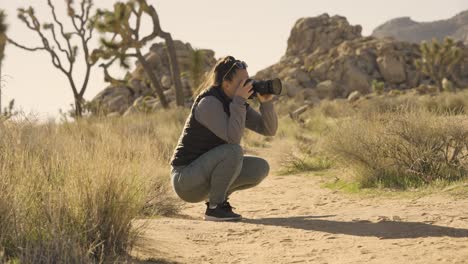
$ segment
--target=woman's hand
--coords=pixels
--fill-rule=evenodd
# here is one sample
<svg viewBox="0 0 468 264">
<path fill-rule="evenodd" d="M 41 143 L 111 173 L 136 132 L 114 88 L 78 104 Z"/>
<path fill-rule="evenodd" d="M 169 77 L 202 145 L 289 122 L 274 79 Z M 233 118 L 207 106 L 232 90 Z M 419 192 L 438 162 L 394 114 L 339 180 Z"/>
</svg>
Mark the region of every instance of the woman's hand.
<svg viewBox="0 0 468 264">
<path fill-rule="evenodd" d="M 259 93 L 257 93 L 257 97 L 260 102 L 262 103 L 270 101 L 273 99 L 273 94 L 266 94 L 262 95 Z"/>
<path fill-rule="evenodd" d="M 251 81 L 244 85 L 244 84 L 247 79 L 243 79 L 240 83 L 238 88 L 236 90 L 235 95 L 241 96 L 242 97 L 247 100 L 253 93 L 254 92 L 252 88 L 253 88 L 252 81 Z"/>
</svg>

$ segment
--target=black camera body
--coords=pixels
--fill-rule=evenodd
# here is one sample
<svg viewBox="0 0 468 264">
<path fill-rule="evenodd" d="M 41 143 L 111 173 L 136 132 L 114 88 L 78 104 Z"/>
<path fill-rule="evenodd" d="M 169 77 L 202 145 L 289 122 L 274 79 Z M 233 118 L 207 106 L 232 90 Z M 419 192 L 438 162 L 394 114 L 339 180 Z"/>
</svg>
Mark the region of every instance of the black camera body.
<svg viewBox="0 0 468 264">
<path fill-rule="evenodd" d="M 262 95 L 267 94 L 271 94 L 280 95 L 282 91 L 282 84 L 280 79 L 276 78 L 275 79 L 269 80 L 259 80 L 247 79 L 246 83 L 245 84 L 251 81 L 252 81 L 253 90 L 253 94 L 247 99 L 251 99 L 255 97 L 256 97 L 257 92 L 258 93 Z"/>
</svg>

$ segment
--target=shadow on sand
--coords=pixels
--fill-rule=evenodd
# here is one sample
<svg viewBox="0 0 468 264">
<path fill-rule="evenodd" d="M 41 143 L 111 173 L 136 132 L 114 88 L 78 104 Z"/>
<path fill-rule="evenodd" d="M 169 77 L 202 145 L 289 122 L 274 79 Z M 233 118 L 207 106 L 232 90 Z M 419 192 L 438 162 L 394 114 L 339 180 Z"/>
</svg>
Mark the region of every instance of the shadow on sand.
<svg viewBox="0 0 468 264">
<path fill-rule="evenodd" d="M 378 237 L 382 239 L 422 238 L 425 237 L 440 237 L 445 236 L 449 237 L 464 238 L 468 237 L 468 229 L 456 228 L 433 225 L 419 222 L 409 222 L 391 221 L 373 222 L 367 221 L 349 222 L 320 219 L 321 218 L 331 217 L 331 215 L 325 215 L 323 216 L 303 216 L 278 218 L 244 219 L 240 222 L 253 224 L 286 227 L 311 231 L 316 231 L 334 234 L 341 234 L 357 236 L 369 236 Z"/>
</svg>

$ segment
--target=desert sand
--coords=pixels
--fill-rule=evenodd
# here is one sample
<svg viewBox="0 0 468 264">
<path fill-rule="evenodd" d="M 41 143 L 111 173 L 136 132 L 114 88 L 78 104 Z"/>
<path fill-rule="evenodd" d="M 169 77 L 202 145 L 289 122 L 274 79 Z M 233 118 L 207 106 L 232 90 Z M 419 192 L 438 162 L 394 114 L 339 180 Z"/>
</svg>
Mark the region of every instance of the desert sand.
<svg viewBox="0 0 468 264">
<path fill-rule="evenodd" d="M 242 214 L 244 219 L 240 222 L 212 222 L 203 220 L 204 204 L 186 204 L 179 216 L 136 221 L 136 226 L 145 225 L 142 234 L 131 254 L 136 258 L 142 260 L 166 260 L 170 263 L 427 263 L 468 263 L 468 197 L 448 195 L 443 191 L 427 195 L 365 195 L 353 194 L 321 187 L 326 178 L 309 173 L 280 176 L 273 172 L 257 187 L 232 194 L 230 200 L 235 212 Z"/>
</svg>

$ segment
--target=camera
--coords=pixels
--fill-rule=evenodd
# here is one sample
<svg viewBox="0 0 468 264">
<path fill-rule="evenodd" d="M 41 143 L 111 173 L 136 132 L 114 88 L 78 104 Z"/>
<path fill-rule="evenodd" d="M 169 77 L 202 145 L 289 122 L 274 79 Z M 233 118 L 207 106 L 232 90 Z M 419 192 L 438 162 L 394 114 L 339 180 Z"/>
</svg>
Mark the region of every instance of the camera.
<svg viewBox="0 0 468 264">
<path fill-rule="evenodd" d="M 253 90 L 253 94 L 247 99 L 251 99 L 255 97 L 256 97 L 256 93 L 258 93 L 262 95 L 267 94 L 271 94 L 280 95 L 282 91 L 282 84 L 280 79 L 276 78 L 275 79 L 269 80 L 259 80 L 247 79 L 246 83 L 245 84 L 251 81 L 252 81 Z"/>
</svg>

